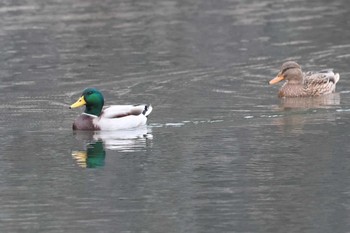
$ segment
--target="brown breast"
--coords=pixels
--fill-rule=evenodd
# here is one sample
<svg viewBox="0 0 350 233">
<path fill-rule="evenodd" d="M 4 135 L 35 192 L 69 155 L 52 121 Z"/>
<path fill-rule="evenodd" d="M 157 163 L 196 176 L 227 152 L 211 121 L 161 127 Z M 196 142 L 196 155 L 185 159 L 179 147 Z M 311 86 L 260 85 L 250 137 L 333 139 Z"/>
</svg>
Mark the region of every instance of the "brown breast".
<svg viewBox="0 0 350 233">
<path fill-rule="evenodd" d="M 278 94 L 279 97 L 302 97 L 309 96 L 309 95 L 305 90 L 303 86 L 303 85 L 294 84 L 290 84 L 286 83 L 286 84 L 282 86 Z"/>
<path fill-rule="evenodd" d="M 74 121 L 73 126 L 73 130 L 99 130 L 99 128 L 95 126 L 94 127 L 93 121 L 93 117 L 83 114 L 82 114 Z"/>
</svg>

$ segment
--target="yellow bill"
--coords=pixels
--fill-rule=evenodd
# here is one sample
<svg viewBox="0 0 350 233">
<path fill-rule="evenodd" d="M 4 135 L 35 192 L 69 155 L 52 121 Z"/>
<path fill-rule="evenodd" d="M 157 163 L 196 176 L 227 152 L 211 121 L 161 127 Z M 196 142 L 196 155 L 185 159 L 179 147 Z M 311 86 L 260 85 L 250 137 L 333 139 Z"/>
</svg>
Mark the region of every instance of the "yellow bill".
<svg viewBox="0 0 350 233">
<path fill-rule="evenodd" d="M 276 77 L 269 81 L 269 83 L 270 85 L 275 84 L 283 80 L 284 80 L 284 76 L 281 74 L 277 75 Z"/>
<path fill-rule="evenodd" d="M 81 96 L 75 103 L 70 106 L 71 110 L 73 108 L 77 108 L 82 106 L 85 105 L 86 105 L 86 100 L 85 102 L 84 96 Z"/>
<path fill-rule="evenodd" d="M 78 165 L 81 167 L 86 168 L 87 166 L 87 165 L 86 161 L 88 156 L 87 157 L 87 152 L 85 151 L 73 151 L 72 153 L 72 157 L 76 160 Z"/>
</svg>

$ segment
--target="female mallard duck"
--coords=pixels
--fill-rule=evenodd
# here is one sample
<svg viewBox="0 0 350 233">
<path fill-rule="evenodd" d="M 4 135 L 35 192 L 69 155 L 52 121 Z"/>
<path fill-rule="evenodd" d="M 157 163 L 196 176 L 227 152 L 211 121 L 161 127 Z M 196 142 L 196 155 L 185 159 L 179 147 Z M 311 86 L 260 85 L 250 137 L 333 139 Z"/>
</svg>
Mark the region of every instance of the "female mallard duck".
<svg viewBox="0 0 350 233">
<path fill-rule="evenodd" d="M 100 91 L 94 88 L 88 88 L 83 91 L 82 95 L 75 103 L 70 106 L 70 109 L 80 107 L 84 105 L 86 106 L 85 111 L 74 121 L 73 126 L 73 130 L 116 130 L 134 128 L 146 124 L 147 116 L 151 113 L 152 109 L 152 105 L 114 105 L 104 108 L 103 109 L 104 102 L 104 98 Z"/>
<path fill-rule="evenodd" d="M 280 71 L 276 77 L 269 82 L 269 84 L 274 84 L 286 79 L 286 81 L 283 85 L 279 91 L 278 96 L 281 97 L 299 97 L 318 96 L 335 92 L 336 83 L 339 81 L 339 74 L 334 72 L 330 69 L 317 72 L 311 72 L 303 73 L 300 66 L 296 62 L 292 61 L 288 61 L 283 64 Z"/>
</svg>

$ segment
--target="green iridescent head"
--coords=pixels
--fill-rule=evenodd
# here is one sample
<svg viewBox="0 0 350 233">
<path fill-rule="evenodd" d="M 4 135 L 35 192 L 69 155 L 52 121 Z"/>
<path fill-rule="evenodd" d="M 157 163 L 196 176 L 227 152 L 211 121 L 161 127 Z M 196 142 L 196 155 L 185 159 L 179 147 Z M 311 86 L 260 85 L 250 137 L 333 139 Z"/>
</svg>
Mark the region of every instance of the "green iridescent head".
<svg viewBox="0 0 350 233">
<path fill-rule="evenodd" d="M 100 116 L 104 103 L 104 98 L 101 92 L 98 90 L 94 88 L 88 88 L 83 91 L 83 92 L 81 96 L 75 103 L 70 106 L 70 108 L 77 108 L 85 105 L 86 107 L 84 113 L 91 114 L 91 115 Z"/>
</svg>

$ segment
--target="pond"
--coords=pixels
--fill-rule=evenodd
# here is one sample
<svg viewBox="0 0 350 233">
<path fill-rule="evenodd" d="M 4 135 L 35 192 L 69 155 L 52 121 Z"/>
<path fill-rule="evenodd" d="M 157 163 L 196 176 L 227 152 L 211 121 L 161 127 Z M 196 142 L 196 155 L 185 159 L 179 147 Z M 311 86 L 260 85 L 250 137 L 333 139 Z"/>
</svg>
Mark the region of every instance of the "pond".
<svg viewBox="0 0 350 233">
<path fill-rule="evenodd" d="M 59 0 L 45 1 L 31 0 L 20 2 L 7 0 L 0 3 L 0 80 L 2 101 L 0 111 L 0 144 L 3 149 L 0 155 L 0 228 L 5 232 L 271 232 L 349 232 L 350 194 L 349 126 L 350 112 L 350 84 L 349 77 L 350 47 L 349 39 L 350 1 L 289 1 L 257 0 L 187 1 L 169 0 L 163 1 Z M 104 93 L 106 105 L 152 103 L 153 109 L 146 127 L 114 132 L 73 132 L 72 123 L 83 109 L 68 109 L 86 87 L 96 87 Z M 281 65 L 286 60 L 296 60 L 305 71 L 332 68 L 341 74 L 336 93 L 318 98 L 288 99 L 276 98 L 280 85 L 269 86 L 267 82 L 277 74 Z"/>
</svg>

